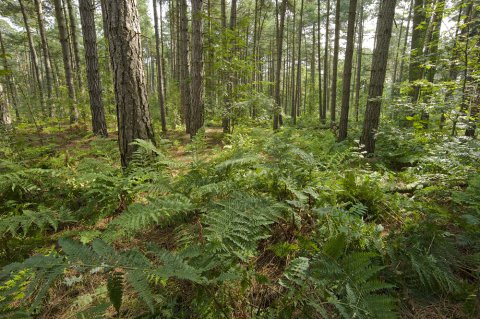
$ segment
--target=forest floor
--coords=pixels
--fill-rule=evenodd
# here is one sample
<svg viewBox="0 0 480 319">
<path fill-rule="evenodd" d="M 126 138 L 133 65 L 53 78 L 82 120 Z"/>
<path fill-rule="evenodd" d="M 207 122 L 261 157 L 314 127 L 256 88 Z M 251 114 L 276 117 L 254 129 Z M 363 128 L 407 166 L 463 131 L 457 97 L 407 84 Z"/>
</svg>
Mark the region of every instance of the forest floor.
<svg viewBox="0 0 480 319">
<path fill-rule="evenodd" d="M 121 318 L 147 318 L 150 309 L 166 318 L 304 318 L 324 312 L 333 317 L 352 318 L 360 310 L 359 318 L 390 318 L 392 313 L 403 318 L 474 318 L 479 310 L 480 240 L 480 182 L 478 160 L 480 145 L 478 141 L 407 130 L 380 137 L 376 157 L 366 159 L 353 140 L 338 144 L 331 132 L 301 122 L 298 128 L 286 127 L 274 134 L 268 127 L 238 127 L 234 134 L 224 134 L 221 127 L 208 127 L 192 141 L 184 132 L 174 131 L 157 140 L 157 146 L 141 144 L 128 170 L 121 171 L 115 132 L 105 139 L 93 137 L 84 126 L 63 127 L 47 125 L 42 131 L 20 126 L 0 139 L 0 266 L 39 257 L 62 259 L 62 280 L 52 281 L 52 288 L 42 290 L 41 274 L 18 283 L 34 287 L 26 300 L 17 293 L 0 297 L 0 312 L 8 310 L 34 311 L 37 318 L 67 318 L 101 308 L 107 317 L 115 317 L 115 308 L 111 306 L 111 270 L 120 271 L 124 279 Z M 84 248 L 69 249 L 79 240 L 101 264 L 115 263 L 115 267 L 98 272 L 80 272 L 81 256 L 69 255 Z M 135 269 L 128 259 L 109 260 L 112 254 L 137 254 L 152 267 L 152 272 L 131 282 L 129 269 Z M 0 291 L 12 285 L 12 281 L 3 281 L 0 276 Z M 26 266 L 15 264 L 20 274 Z M 311 308 L 312 302 L 322 308 Z M 64 238 L 74 239 L 69 245 Z"/>
</svg>

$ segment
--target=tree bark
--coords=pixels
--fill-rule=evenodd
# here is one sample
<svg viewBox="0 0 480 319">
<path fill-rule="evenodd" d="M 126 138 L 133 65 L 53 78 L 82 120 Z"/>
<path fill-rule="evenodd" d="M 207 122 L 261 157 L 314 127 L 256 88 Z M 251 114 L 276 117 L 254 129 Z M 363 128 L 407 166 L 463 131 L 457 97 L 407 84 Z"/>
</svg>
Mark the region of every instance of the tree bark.
<svg viewBox="0 0 480 319">
<path fill-rule="evenodd" d="M 42 0 L 35 0 L 35 5 L 37 14 L 38 28 L 40 36 L 43 55 L 44 68 L 45 72 L 45 77 L 47 89 L 47 95 L 49 102 L 48 106 L 49 110 L 49 116 L 53 116 L 52 100 L 53 86 L 53 82 L 52 69 L 50 61 L 50 53 L 48 47 L 48 43 L 44 23 L 44 17 L 43 13 Z"/>
<path fill-rule="evenodd" d="M 191 114 L 191 121 L 190 130 L 191 137 L 195 136 L 200 128 L 203 126 L 204 121 L 203 86 L 203 80 L 202 76 L 203 64 L 203 50 L 202 27 L 202 0 L 192 0 L 192 68 L 191 97 L 192 95 Z"/>
<path fill-rule="evenodd" d="M 296 96 L 296 100 L 294 106 L 295 106 L 292 111 L 293 123 L 296 124 L 297 115 L 299 114 L 301 103 L 301 46 L 302 42 L 303 20 L 304 0 L 301 0 L 300 16 L 299 20 L 298 31 L 298 37 L 297 60 L 297 73 Z"/>
<path fill-rule="evenodd" d="M 18 101 L 17 92 L 14 80 L 14 78 L 9 72 L 6 76 L 7 83 L 8 89 L 10 92 L 11 99 L 12 101 L 12 105 L 14 109 L 16 120 L 16 121 L 20 121 L 21 119 L 19 112 L 18 105 Z M 3 38 L 2 32 L 0 30 L 0 54 L 2 55 L 3 65 L 4 70 L 9 70 L 7 71 L 11 72 L 7 57 L 5 48 Z"/>
<path fill-rule="evenodd" d="M 190 135 L 191 113 L 191 102 L 190 79 L 190 75 L 188 59 L 189 55 L 189 38 L 188 29 L 187 6 L 186 0 L 179 0 L 178 3 L 180 13 L 179 54 L 180 62 L 179 60 L 180 78 L 180 97 L 186 129 L 186 133 Z"/>
<path fill-rule="evenodd" d="M 334 48 L 332 66 L 332 75 L 331 98 L 331 109 L 330 107 L 331 124 L 334 125 L 336 121 L 336 109 L 337 87 L 338 60 L 339 51 L 340 31 L 340 16 L 341 0 L 336 0 L 335 24 L 335 31 Z"/>
<path fill-rule="evenodd" d="M 277 53 L 276 58 L 275 79 L 275 105 L 273 121 L 273 129 L 275 130 L 279 129 L 280 123 L 281 98 L 280 95 L 280 82 L 282 63 L 282 55 L 283 41 L 285 21 L 286 8 L 287 4 L 287 0 L 282 0 L 279 9 L 277 5 L 280 20 L 277 27 L 276 49 Z M 278 22 L 278 13 L 276 18 Z"/>
<path fill-rule="evenodd" d="M 355 93 L 355 119 L 357 123 L 359 120 L 359 107 L 360 95 L 362 66 L 363 52 L 363 34 L 364 30 L 363 17 L 364 15 L 363 0 L 360 0 L 360 7 L 359 28 L 358 35 L 357 58 L 357 67 Z"/>
<path fill-rule="evenodd" d="M 67 8 L 69 18 L 69 22 L 72 43 L 73 49 L 75 75 L 79 90 L 82 90 L 83 86 L 82 78 L 81 65 L 79 43 L 77 35 L 77 21 L 76 21 L 74 9 L 72 4 L 72 0 L 66 0 Z"/>
<path fill-rule="evenodd" d="M 73 82 L 72 72 L 71 67 L 71 58 L 69 50 L 68 35 L 66 28 L 66 23 L 61 2 L 61 0 L 54 0 L 54 6 L 57 23 L 59 32 L 59 36 L 62 50 L 63 61 L 66 81 L 68 92 L 69 99 L 70 117 L 70 123 L 77 122 L 79 117 L 78 110 L 76 106 L 76 97 L 75 88 Z"/>
<path fill-rule="evenodd" d="M 115 95 L 117 107 L 118 139 L 122 167 L 127 168 L 136 146 L 130 144 L 136 139 L 141 139 L 154 141 L 154 133 L 152 127 L 146 91 L 144 68 L 142 61 L 142 50 L 140 24 L 136 0 L 105 0 L 105 12 L 108 29 L 110 53 L 113 69 Z"/>
<path fill-rule="evenodd" d="M 348 21 L 347 38 L 347 43 L 344 62 L 343 85 L 341 115 L 339 130 L 339 135 L 338 140 L 343 141 L 347 137 L 348 123 L 350 96 L 351 78 L 352 74 L 353 54 L 355 41 L 355 20 L 356 16 L 357 0 L 350 0 L 349 9 Z"/>
<path fill-rule="evenodd" d="M 396 0 L 382 0 L 380 3 L 380 9 L 377 22 L 376 33 L 376 44 L 373 53 L 369 90 L 362 135 L 361 134 L 360 142 L 368 153 L 373 153 L 375 150 L 375 135 L 378 129 L 379 125 L 380 112 L 387 66 L 389 48 L 395 11 Z"/>
<path fill-rule="evenodd" d="M 154 16 L 155 41 L 156 47 L 157 84 L 157 91 L 160 114 L 161 124 L 162 128 L 162 132 L 166 132 L 167 130 L 166 118 L 164 93 L 163 90 L 162 66 L 163 62 L 161 57 L 160 38 L 158 23 L 157 0 L 152 0 Z"/>
<path fill-rule="evenodd" d="M 28 41 L 33 69 L 33 75 L 34 81 L 36 85 L 36 89 L 40 100 L 40 104 L 41 110 L 44 115 L 46 114 L 46 105 L 41 82 L 40 69 L 38 63 L 38 59 L 34 44 L 32 35 L 28 21 L 28 19 L 23 2 L 23 0 L 19 0 L 19 3 L 23 19 Z"/>
<path fill-rule="evenodd" d="M 8 107 L 8 101 L 7 96 L 4 91 L 3 88 L 2 84 L 0 82 L 0 125 L 5 127 L 8 129 L 11 125 L 12 123 Z"/>
<path fill-rule="evenodd" d="M 104 108 L 102 98 L 102 93 L 101 80 L 99 70 L 97 47 L 97 41 L 94 16 L 95 10 L 95 4 L 94 0 L 79 0 L 79 4 L 81 23 L 85 52 L 85 56 L 87 79 L 88 88 L 90 100 L 90 106 L 92 118 L 92 127 L 94 135 L 99 135 L 105 137 L 108 135 Z"/>
</svg>

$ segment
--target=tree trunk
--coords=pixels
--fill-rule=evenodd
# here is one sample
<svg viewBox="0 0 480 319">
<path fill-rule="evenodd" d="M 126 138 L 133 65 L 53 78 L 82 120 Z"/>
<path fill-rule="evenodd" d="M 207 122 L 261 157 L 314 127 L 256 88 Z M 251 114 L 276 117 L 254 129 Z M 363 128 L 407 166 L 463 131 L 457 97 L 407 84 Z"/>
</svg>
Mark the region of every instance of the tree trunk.
<svg viewBox="0 0 480 319">
<path fill-rule="evenodd" d="M 323 97 L 323 114 L 322 123 L 326 123 L 326 116 L 328 104 L 328 84 L 329 80 L 328 76 L 329 70 L 329 58 L 328 60 L 329 54 L 329 40 L 330 14 L 331 4 L 330 0 L 328 0 L 327 3 L 326 29 L 325 34 L 325 45 L 324 68 L 324 79 L 323 86 L 324 84 Z"/>
<path fill-rule="evenodd" d="M 427 42 L 427 46 L 426 50 L 429 57 L 431 66 L 426 72 L 426 77 L 429 82 L 433 82 L 437 68 L 439 42 L 440 36 L 440 30 L 443 18 L 444 11 L 445 7 L 445 0 L 439 0 L 436 5 L 435 10 L 432 17 L 432 31 L 429 38 Z"/>
<path fill-rule="evenodd" d="M 85 52 L 85 56 L 87 79 L 88 88 L 90 100 L 90 104 L 92 119 L 92 127 L 94 135 L 99 135 L 105 137 L 108 135 L 102 98 L 102 91 L 98 60 L 97 45 L 96 41 L 97 41 L 94 16 L 95 12 L 95 5 L 94 0 L 79 0 L 79 4 L 81 23 Z"/>
<path fill-rule="evenodd" d="M 141 139 L 154 141 L 154 133 L 152 128 L 148 104 L 142 55 L 142 50 L 140 24 L 136 0 L 105 0 L 105 12 L 108 29 L 110 53 L 113 69 L 115 94 L 117 107 L 118 139 L 122 166 L 126 169 L 136 147 L 131 144 L 135 139 Z"/>
<path fill-rule="evenodd" d="M 283 0 L 279 7 L 277 12 L 276 18 L 278 22 L 278 12 L 280 15 L 280 20 L 277 26 L 277 32 L 276 43 L 277 47 L 276 49 L 277 53 L 276 58 L 275 79 L 275 104 L 273 125 L 273 129 L 275 130 L 279 129 L 280 123 L 281 98 L 280 95 L 280 80 L 282 64 L 282 55 L 283 41 L 285 21 L 286 8 L 287 4 L 287 0 Z"/>
<path fill-rule="evenodd" d="M 320 4 L 320 0 L 317 0 L 317 9 L 318 39 L 317 43 L 318 47 L 318 77 L 319 81 L 318 86 L 319 95 L 318 98 L 319 116 L 320 122 L 324 121 L 326 117 L 324 113 L 323 94 L 326 92 L 322 92 L 322 71 L 321 58 L 322 54 L 321 45 L 321 35 Z"/>
<path fill-rule="evenodd" d="M 37 16 L 39 35 L 40 33 L 41 45 L 43 54 L 43 58 L 45 73 L 45 77 L 47 89 L 47 96 L 49 101 L 48 106 L 49 110 L 49 116 L 53 116 L 52 100 L 53 86 L 53 82 L 52 69 L 50 61 L 50 53 L 48 48 L 48 44 L 44 24 L 44 17 L 43 13 L 42 0 L 35 0 L 35 4 Z"/>
<path fill-rule="evenodd" d="M 353 56 L 355 37 L 355 20 L 356 16 L 357 0 L 350 0 L 349 9 L 348 21 L 347 38 L 347 43 L 344 62 L 343 85 L 341 115 L 338 140 L 343 141 L 347 136 L 349 111 L 350 97 L 351 77 L 353 60 Z"/>
<path fill-rule="evenodd" d="M 357 66 L 355 94 L 355 119 L 357 123 L 359 120 L 359 107 L 360 95 L 362 66 L 363 50 L 363 36 L 364 28 L 363 19 L 364 13 L 363 2 L 364 1 L 360 0 L 360 8 L 359 27 L 358 36 L 357 59 Z"/>
<path fill-rule="evenodd" d="M 18 101 L 17 92 L 13 76 L 9 73 L 6 76 L 7 83 L 8 89 L 9 89 L 13 107 L 15 112 L 16 120 L 16 121 L 20 121 L 21 119 L 19 112 L 18 105 Z M 3 65 L 4 70 L 8 70 L 11 71 L 9 65 L 3 40 L 3 36 L 1 30 L 0 33 L 0 54 L 2 55 Z"/>
<path fill-rule="evenodd" d="M 157 84 L 157 91 L 160 114 L 161 124 L 162 128 L 162 132 L 167 132 L 166 116 L 165 107 L 165 102 L 163 89 L 162 66 L 163 62 L 161 58 L 160 37 L 159 32 L 158 21 L 157 4 L 157 0 L 152 0 L 154 16 L 155 40 L 156 48 Z"/>
<path fill-rule="evenodd" d="M 189 38 L 188 29 L 187 6 L 186 0 L 179 0 L 178 3 L 180 14 L 179 55 L 180 59 L 179 63 L 180 73 L 180 94 L 181 102 L 183 113 L 186 129 L 186 133 L 189 134 L 191 133 L 190 127 L 191 121 L 191 102 L 190 79 L 190 75 L 188 59 L 189 55 Z"/>
<path fill-rule="evenodd" d="M 2 84 L 0 82 L 0 129 L 2 125 L 3 126 L 8 129 L 10 127 L 12 123 L 8 107 L 8 101 L 7 96 L 4 91 L 3 88 Z"/>
<path fill-rule="evenodd" d="M 78 110 L 76 106 L 76 97 L 72 74 L 71 65 L 72 65 L 69 50 L 68 38 L 68 34 L 66 28 L 66 23 L 61 3 L 61 0 L 54 0 L 55 13 L 59 32 L 59 36 L 62 50 L 63 61 L 66 81 L 68 91 L 70 112 L 70 123 L 78 122 Z"/>
<path fill-rule="evenodd" d="M 40 69 L 38 63 L 38 59 L 33 40 L 32 34 L 28 23 L 28 19 L 23 2 L 23 0 L 19 0 L 20 7 L 23 19 L 28 41 L 33 69 L 33 75 L 34 81 L 36 85 L 36 89 L 40 100 L 40 105 L 42 113 L 45 115 L 46 109 L 46 105 L 43 92 L 40 73 Z"/>
<path fill-rule="evenodd" d="M 420 94 L 420 87 L 413 82 L 420 80 L 422 77 L 423 73 L 421 65 L 422 65 L 422 61 L 420 61 L 423 54 L 423 49 L 425 38 L 426 31 L 424 27 L 420 26 L 426 21 L 426 16 L 424 2 L 427 0 L 414 0 L 413 28 L 411 42 L 410 62 L 409 73 L 409 82 L 411 83 L 412 87 L 410 94 L 413 103 L 417 102 Z"/>
<path fill-rule="evenodd" d="M 331 98 L 331 106 L 330 110 L 331 114 L 331 124 L 334 125 L 336 121 L 336 109 L 337 87 L 338 60 L 339 51 L 340 31 L 340 8 L 341 0 L 336 0 L 335 24 L 335 31 L 334 48 L 332 66 L 332 75 Z"/>
<path fill-rule="evenodd" d="M 303 20 L 304 0 L 301 0 L 300 16 L 299 20 L 298 31 L 298 37 L 297 60 L 297 73 L 296 96 L 296 100 L 294 109 L 292 111 L 293 123 L 296 124 L 297 115 L 299 114 L 301 103 L 301 47 L 302 42 Z"/>
<path fill-rule="evenodd" d="M 389 48 L 395 11 L 396 0 L 381 0 L 380 7 L 376 30 L 376 44 L 373 53 L 369 90 L 362 135 L 361 134 L 360 142 L 368 153 L 373 153 L 375 149 L 375 135 L 378 129 L 379 125 L 380 112 L 387 66 Z"/>
<path fill-rule="evenodd" d="M 74 10 L 72 4 L 72 0 L 66 0 L 67 7 L 69 18 L 69 22 L 72 44 L 73 48 L 74 64 L 76 79 L 79 89 L 82 90 L 83 86 L 82 80 L 81 63 L 79 51 L 79 43 L 77 35 L 77 24 Z"/>
<path fill-rule="evenodd" d="M 203 113 L 204 109 L 203 100 L 203 80 L 202 76 L 203 64 L 203 50 L 202 27 L 202 0 L 192 0 L 192 71 L 191 94 L 192 98 L 191 123 L 190 127 L 191 129 L 190 133 L 192 137 L 195 136 L 199 129 L 203 126 L 204 120 Z"/>
<path fill-rule="evenodd" d="M 401 60 L 399 74 L 398 78 L 393 80 L 397 82 L 395 83 L 399 83 L 403 82 L 404 78 L 404 68 L 406 53 L 406 51 L 408 43 L 408 39 L 410 30 L 411 18 L 413 10 L 414 0 L 411 0 L 408 18 L 407 19 L 407 25 L 405 34 L 404 39 L 403 48 L 401 58 L 402 56 Z"/>
</svg>

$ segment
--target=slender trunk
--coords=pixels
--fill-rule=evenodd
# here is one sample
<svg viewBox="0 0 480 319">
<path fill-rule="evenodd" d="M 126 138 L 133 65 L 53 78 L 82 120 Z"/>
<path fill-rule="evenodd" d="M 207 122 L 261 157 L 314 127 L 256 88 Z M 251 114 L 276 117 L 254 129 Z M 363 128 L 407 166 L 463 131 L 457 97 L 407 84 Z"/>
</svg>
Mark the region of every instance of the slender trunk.
<svg viewBox="0 0 480 319">
<path fill-rule="evenodd" d="M 110 56 L 113 68 L 115 94 L 117 107 L 118 139 L 122 167 L 127 167 L 136 147 L 131 143 L 138 139 L 154 141 L 154 133 L 152 128 L 148 104 L 142 54 L 141 34 L 139 17 L 136 0 L 105 0 L 105 13 L 109 36 Z"/>
<path fill-rule="evenodd" d="M 400 55 L 400 49 L 402 37 L 402 34 L 404 26 L 404 13 L 402 13 L 402 18 L 399 31 L 397 45 L 396 44 L 396 49 L 394 65 L 394 69 L 392 78 L 391 89 L 391 94 L 393 98 L 396 94 L 397 90 L 396 89 L 396 81 Z"/>
<path fill-rule="evenodd" d="M 366 108 L 362 136 L 361 134 L 360 142 L 368 153 L 373 153 L 375 149 L 375 135 L 379 126 L 380 113 L 385 79 L 388 59 L 388 55 L 394 17 L 395 11 L 396 0 L 382 0 L 380 4 L 380 11 L 378 17 L 376 31 L 376 44 L 373 53 L 368 99 Z"/>
<path fill-rule="evenodd" d="M 282 2 L 278 8 L 278 1 L 277 4 L 277 22 L 278 20 L 278 12 L 280 15 L 280 20 L 277 27 L 277 32 L 276 42 L 277 47 L 276 50 L 277 55 L 276 57 L 275 80 L 275 107 L 274 114 L 273 129 L 276 130 L 279 128 L 281 120 L 281 115 L 279 114 L 281 109 L 280 86 L 280 81 L 282 62 L 282 55 L 283 41 L 285 21 L 286 8 L 287 4 L 287 0 L 282 0 Z"/>
<path fill-rule="evenodd" d="M 338 140 L 343 141 L 347 137 L 348 123 L 349 110 L 350 98 L 351 78 L 352 72 L 353 56 L 355 37 L 355 20 L 356 16 L 357 0 L 350 0 L 348 20 L 347 39 L 347 43 L 344 63 L 343 84 L 342 100 L 341 115 Z"/>
<path fill-rule="evenodd" d="M 399 74 L 398 79 L 393 79 L 398 83 L 403 82 L 404 80 L 404 68 L 406 53 L 407 48 L 408 44 L 408 39 L 410 30 L 411 18 L 413 10 L 414 3 L 412 2 L 415 0 L 411 0 L 408 18 L 407 19 L 407 25 L 405 34 L 404 39 L 403 48 L 402 52 L 401 59 Z"/>
<path fill-rule="evenodd" d="M 409 81 L 412 87 L 410 94 L 413 103 L 417 102 L 419 98 L 420 92 L 420 86 L 414 82 L 421 79 L 423 74 L 421 57 L 422 58 L 426 31 L 422 24 L 426 21 L 426 16 L 424 4 L 425 0 L 414 0 L 414 4 L 413 27 L 411 43 L 410 61 L 409 74 Z"/>
<path fill-rule="evenodd" d="M 8 89 L 11 97 L 12 105 L 14 109 L 16 120 L 16 121 L 20 121 L 21 119 L 19 112 L 18 105 L 18 98 L 14 78 L 11 73 L 10 66 L 9 65 L 4 44 L 3 37 L 1 30 L 0 31 L 0 53 L 2 57 L 3 63 L 3 68 L 4 70 L 8 70 L 10 73 L 7 74 L 6 77 Z"/>
<path fill-rule="evenodd" d="M 65 75 L 68 92 L 69 99 L 70 117 L 70 123 L 78 122 L 78 110 L 76 106 L 76 98 L 75 89 L 73 84 L 73 80 L 71 66 L 71 59 L 69 51 L 68 34 L 66 28 L 66 24 L 61 3 L 61 0 L 54 0 L 55 13 L 58 27 L 63 59 Z"/>
<path fill-rule="evenodd" d="M 165 104 L 164 95 L 162 81 L 163 83 L 162 74 L 162 64 L 160 44 L 160 39 L 158 23 L 157 0 L 152 0 L 154 16 L 155 41 L 156 47 L 157 84 L 157 90 L 158 100 L 160 111 L 160 116 L 162 129 L 162 133 L 167 131 Z"/>
<path fill-rule="evenodd" d="M 48 106 L 48 112 L 50 117 L 53 116 L 52 100 L 53 86 L 52 73 L 52 69 L 50 61 L 50 53 L 48 48 L 48 44 L 44 24 L 44 17 L 43 13 L 42 0 L 35 0 L 35 4 L 37 16 L 38 28 L 40 36 L 43 55 L 43 60 L 45 73 L 45 77 L 47 90 L 47 96 L 49 101 Z"/>
<path fill-rule="evenodd" d="M 293 123 L 296 124 L 296 119 L 298 114 L 299 114 L 301 103 L 301 46 L 302 42 L 303 20 L 304 0 L 301 0 L 300 16 L 299 20 L 298 31 L 298 37 L 297 60 L 297 89 L 296 94 L 297 96 L 295 106 L 295 112 L 292 111 L 293 119 Z"/>
<path fill-rule="evenodd" d="M 38 63 L 38 59 L 33 40 L 33 37 L 28 23 L 28 19 L 23 2 L 23 0 L 19 0 L 19 3 L 23 19 L 28 41 L 30 51 L 30 55 L 33 68 L 33 76 L 36 90 L 40 99 L 40 105 L 42 113 L 45 115 L 46 109 L 46 105 L 43 92 L 41 81 L 40 73 L 40 69 Z"/>
<path fill-rule="evenodd" d="M 363 34 L 364 26 L 363 17 L 364 15 L 363 0 L 360 0 L 360 5 L 359 28 L 358 35 L 357 58 L 357 66 L 355 94 L 355 119 L 357 123 L 359 120 L 359 103 L 360 99 L 361 77 L 362 69 L 363 47 Z"/>
<path fill-rule="evenodd" d="M 69 22 L 72 43 L 73 49 L 74 62 L 74 66 L 77 84 L 79 89 L 82 90 L 83 86 L 82 80 L 81 63 L 79 49 L 79 43 L 77 35 L 77 24 L 73 7 L 72 0 L 66 0 L 67 7 L 69 19 L 70 24 Z"/>
<path fill-rule="evenodd" d="M 2 126 L 7 129 L 11 126 L 12 122 L 9 111 L 8 104 L 7 94 L 4 92 L 2 84 L 0 82 L 0 128 L 2 128 Z"/>
<path fill-rule="evenodd" d="M 202 0 L 192 0 L 192 79 L 191 86 L 192 106 L 190 131 L 191 137 L 195 136 L 199 129 L 203 126 L 204 119 L 203 88 L 203 80 L 202 76 L 203 64 L 203 50 L 202 27 Z"/>
<path fill-rule="evenodd" d="M 327 3 L 327 10 L 325 34 L 325 44 L 324 67 L 324 75 L 323 73 L 324 78 L 323 85 L 324 85 L 323 96 L 323 109 L 322 116 L 321 120 L 324 124 L 326 120 L 326 113 L 328 101 L 327 100 L 328 91 L 328 87 L 329 59 L 328 60 L 329 54 L 329 33 L 330 11 L 330 0 L 328 0 Z"/>
<path fill-rule="evenodd" d="M 321 37 L 320 4 L 320 0 L 317 0 L 317 13 L 318 35 L 318 83 L 318 92 L 319 90 L 318 102 L 319 116 L 320 122 L 326 118 L 324 112 L 323 100 L 322 91 L 322 72 L 321 57 L 322 53 L 321 46 Z"/>
<path fill-rule="evenodd" d="M 335 126 L 336 118 L 336 109 L 337 87 L 338 60 L 339 51 L 340 31 L 340 8 L 341 0 L 336 0 L 335 24 L 335 32 L 334 47 L 332 67 L 332 75 L 331 98 L 331 110 L 330 108 L 331 116 L 331 124 Z"/>
<path fill-rule="evenodd" d="M 105 118 L 105 113 L 102 98 L 102 89 L 99 68 L 97 46 L 97 40 L 95 26 L 95 4 L 94 0 L 79 0 L 79 4 L 81 23 L 85 52 L 85 56 L 87 80 L 90 102 L 90 106 L 92 118 L 92 127 L 94 135 L 99 135 L 105 137 L 108 135 L 107 130 L 107 126 Z"/>
<path fill-rule="evenodd" d="M 181 102 L 183 113 L 186 129 L 186 133 L 190 135 L 191 111 L 191 102 L 190 79 L 190 75 L 188 59 L 189 55 L 189 38 L 188 29 L 187 6 L 186 0 L 179 0 L 178 3 L 180 14 L 180 38 L 179 47 L 180 61 L 179 65 L 180 71 L 180 92 Z"/>
</svg>

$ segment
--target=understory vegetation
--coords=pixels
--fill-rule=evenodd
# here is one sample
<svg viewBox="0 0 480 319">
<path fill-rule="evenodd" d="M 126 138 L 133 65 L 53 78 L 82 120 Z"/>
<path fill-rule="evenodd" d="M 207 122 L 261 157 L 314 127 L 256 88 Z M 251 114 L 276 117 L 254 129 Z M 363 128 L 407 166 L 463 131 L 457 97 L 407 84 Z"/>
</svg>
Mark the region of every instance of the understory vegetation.
<svg viewBox="0 0 480 319">
<path fill-rule="evenodd" d="M 47 124 L 41 133 L 30 126 L 17 125 L 15 131 L 2 134 L 0 148 L 0 292 L 0 318 L 339 318 L 474 318 L 480 314 L 480 182 L 479 167 L 480 143 L 475 139 L 449 136 L 422 129 L 404 128 L 391 133 L 387 122 L 378 137 L 376 158 L 365 157 L 354 140 L 337 143 L 334 134 L 303 117 L 296 127 L 287 126 L 273 133 L 266 122 L 251 126 L 238 125 L 232 134 L 224 134 L 212 127 L 200 131 L 189 144 L 182 144 L 173 131 L 155 143 L 137 140 L 138 147 L 127 170 L 121 170 L 115 137 L 104 139 L 95 137 L 82 126 L 61 127 Z"/>
</svg>

